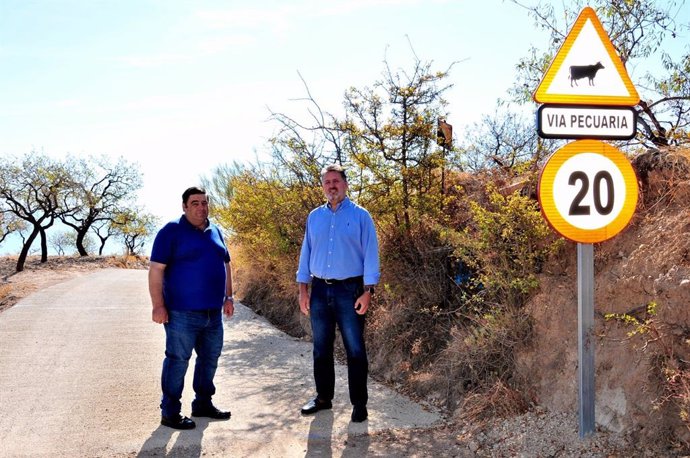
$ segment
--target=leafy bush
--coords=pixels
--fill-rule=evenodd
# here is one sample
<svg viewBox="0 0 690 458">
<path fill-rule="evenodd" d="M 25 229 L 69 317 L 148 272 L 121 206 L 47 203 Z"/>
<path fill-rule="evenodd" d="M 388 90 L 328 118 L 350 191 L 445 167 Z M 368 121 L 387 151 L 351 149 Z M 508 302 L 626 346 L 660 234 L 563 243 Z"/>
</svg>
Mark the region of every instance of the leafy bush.
<svg viewBox="0 0 690 458">
<path fill-rule="evenodd" d="M 449 231 L 449 240 L 455 248 L 454 255 L 479 274 L 476 280 L 486 290 L 487 300 L 513 306 L 520 306 L 525 300 L 538 286 L 537 274 L 541 271 L 542 264 L 558 247 L 561 242 L 557 241 L 540 214 L 537 203 L 528 197 L 515 192 L 508 195 L 502 195 L 493 184 L 487 187 L 488 203 L 484 207 L 474 200 L 469 203 L 473 221 L 462 231 Z"/>
<path fill-rule="evenodd" d="M 232 228 L 231 236 L 233 264 L 236 269 L 237 283 L 242 301 L 270 319 L 283 329 L 294 335 L 303 335 L 307 331 L 301 324 L 297 302 L 297 290 L 295 282 L 295 274 L 307 216 L 320 195 L 318 188 L 285 185 L 277 175 L 262 174 L 257 171 L 242 171 L 230 177 L 227 186 L 232 189 L 232 198 L 227 206 L 216 209 L 216 218 L 222 226 Z"/>
<path fill-rule="evenodd" d="M 518 387 L 512 387 L 515 349 L 529 342 L 532 331 L 531 317 L 522 311 L 522 306 L 538 286 L 537 274 L 542 264 L 560 245 L 544 222 L 534 201 L 516 192 L 503 196 L 495 185 L 488 185 L 485 195 L 467 195 L 458 191 L 453 208 L 467 210 L 468 216 L 453 215 L 453 220 L 466 223 L 461 230 L 428 218 L 418 217 L 414 230 L 409 236 L 403 231 L 388 231 L 382 244 L 384 292 L 372 314 L 369 340 L 376 343 L 372 359 L 374 370 L 390 381 L 405 382 L 420 394 L 433 393 L 450 407 L 455 406 L 467 393 L 472 393 L 476 409 L 481 403 L 477 397 L 486 392 L 486 408 L 499 408 L 497 395 L 510 393 L 508 403 L 521 409 L 527 401 L 516 402 L 520 397 Z"/>
</svg>

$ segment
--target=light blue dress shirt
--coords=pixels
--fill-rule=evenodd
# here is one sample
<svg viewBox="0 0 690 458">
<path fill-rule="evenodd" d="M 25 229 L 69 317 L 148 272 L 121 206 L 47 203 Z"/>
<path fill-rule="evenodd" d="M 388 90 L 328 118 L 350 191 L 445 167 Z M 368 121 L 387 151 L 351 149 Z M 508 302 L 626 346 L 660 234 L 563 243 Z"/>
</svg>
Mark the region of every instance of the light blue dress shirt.
<svg viewBox="0 0 690 458">
<path fill-rule="evenodd" d="M 374 223 L 368 211 L 345 197 L 334 213 L 328 203 L 314 209 L 308 216 L 304 238 L 301 249 L 299 264 L 296 277 L 298 283 L 310 283 L 312 276 L 324 279 L 336 279 L 340 280 L 363 275 L 364 285 L 376 285 L 380 279 L 378 245 Z"/>
</svg>

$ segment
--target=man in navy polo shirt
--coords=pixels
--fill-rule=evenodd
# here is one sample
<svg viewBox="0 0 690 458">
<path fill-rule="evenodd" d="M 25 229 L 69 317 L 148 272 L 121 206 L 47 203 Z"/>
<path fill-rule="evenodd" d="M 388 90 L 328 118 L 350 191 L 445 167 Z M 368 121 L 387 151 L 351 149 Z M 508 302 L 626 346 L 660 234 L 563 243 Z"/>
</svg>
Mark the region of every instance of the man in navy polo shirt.
<svg viewBox="0 0 690 458">
<path fill-rule="evenodd" d="M 327 202 L 310 213 L 307 220 L 296 279 L 299 284 L 299 303 L 302 314 L 310 316 L 313 336 L 313 369 L 317 395 L 302 407 L 301 413 L 307 415 L 332 407 L 335 378 L 333 349 L 336 324 L 340 331 L 347 355 L 349 397 L 353 407 L 351 418 L 352 422 L 364 422 L 368 417 L 367 405 L 368 397 L 367 385 L 368 363 L 364 338 L 365 316 L 380 275 L 377 237 L 373 221 L 367 210 L 351 201 L 347 196 L 348 185 L 345 172 L 340 165 L 329 165 L 321 171 L 321 183 Z M 311 294 L 308 286 L 311 282 Z"/>
<path fill-rule="evenodd" d="M 230 419 L 230 411 L 221 411 L 213 405 L 211 399 L 216 390 L 213 381 L 223 344 L 222 312 L 229 318 L 234 312 L 230 256 L 219 228 L 208 220 L 209 209 L 205 190 L 192 186 L 183 192 L 182 199 L 183 216 L 168 223 L 158 232 L 153 244 L 149 272 L 149 290 L 152 302 L 152 321 L 164 325 L 166 334 L 166 347 L 162 373 L 161 424 L 176 429 L 192 429 L 196 426 L 193 420 L 181 414 L 181 399 L 185 376 L 193 349 L 197 354 L 193 383 L 195 398 L 192 404 L 192 416 L 219 419 Z"/>
</svg>

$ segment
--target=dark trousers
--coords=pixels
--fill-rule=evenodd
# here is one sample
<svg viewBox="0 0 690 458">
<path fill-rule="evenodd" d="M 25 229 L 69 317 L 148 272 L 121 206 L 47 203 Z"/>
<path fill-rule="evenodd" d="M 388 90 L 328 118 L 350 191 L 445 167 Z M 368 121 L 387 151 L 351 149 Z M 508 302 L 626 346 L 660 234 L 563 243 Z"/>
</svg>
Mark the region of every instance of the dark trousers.
<svg viewBox="0 0 690 458">
<path fill-rule="evenodd" d="M 336 324 L 340 331 L 347 355 L 348 379 L 350 400 L 353 405 L 366 405 L 368 398 L 367 386 L 368 362 L 364 339 L 365 316 L 356 314 L 354 307 L 355 300 L 363 293 L 363 285 L 360 279 L 327 284 L 324 280 L 313 279 L 310 301 L 310 313 L 314 344 L 313 351 L 315 383 L 318 397 L 323 400 L 332 400 L 334 396 L 335 375 L 334 366 L 334 345 Z"/>
<path fill-rule="evenodd" d="M 193 386 L 196 395 L 192 405 L 192 409 L 209 407 L 216 390 L 213 380 L 217 367 L 223 344 L 222 308 L 208 312 L 179 311 L 169 310 L 169 321 L 165 324 L 166 340 L 166 348 L 161 380 L 162 392 L 161 407 L 163 416 L 174 418 L 181 410 L 181 398 L 184 386 L 185 376 L 193 350 L 197 353 L 194 371 Z"/>
</svg>

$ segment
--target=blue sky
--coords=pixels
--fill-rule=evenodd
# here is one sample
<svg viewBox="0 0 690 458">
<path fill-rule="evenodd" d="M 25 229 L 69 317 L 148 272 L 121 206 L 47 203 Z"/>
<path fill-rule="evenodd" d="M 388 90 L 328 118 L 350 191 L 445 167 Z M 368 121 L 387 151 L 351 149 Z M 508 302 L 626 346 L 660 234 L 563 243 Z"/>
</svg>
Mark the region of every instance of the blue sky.
<svg viewBox="0 0 690 458">
<path fill-rule="evenodd" d="M 0 154 L 22 155 L 34 150 L 58 157 L 65 154 L 122 156 L 140 166 L 145 182 L 138 201 L 164 222 L 180 215 L 180 192 L 221 163 L 252 161 L 266 152 L 266 142 L 277 126 L 268 121 L 269 108 L 298 117 L 304 113 L 304 104 L 294 100 L 305 96 L 301 74 L 324 109 L 338 114 L 346 87 L 371 85 L 382 74 L 384 57 L 393 68 L 408 68 L 412 61 L 410 42 L 421 61 L 434 61 L 434 69 L 443 70 L 456 61 L 448 81 L 455 86 L 448 94 L 450 121 L 459 130 L 493 111 L 497 99 L 505 96 L 516 75 L 514 66 L 533 44 L 544 49 L 548 35 L 535 29 L 525 10 L 507 1 L 383 0 L 199 1 L 185 0 L 0 0 Z"/>
</svg>

